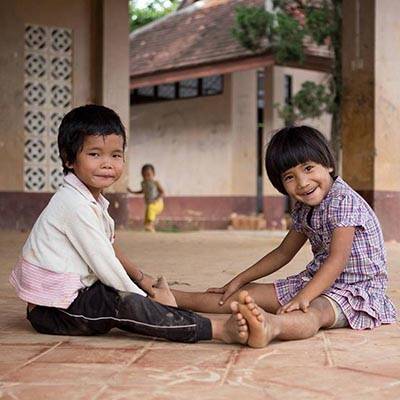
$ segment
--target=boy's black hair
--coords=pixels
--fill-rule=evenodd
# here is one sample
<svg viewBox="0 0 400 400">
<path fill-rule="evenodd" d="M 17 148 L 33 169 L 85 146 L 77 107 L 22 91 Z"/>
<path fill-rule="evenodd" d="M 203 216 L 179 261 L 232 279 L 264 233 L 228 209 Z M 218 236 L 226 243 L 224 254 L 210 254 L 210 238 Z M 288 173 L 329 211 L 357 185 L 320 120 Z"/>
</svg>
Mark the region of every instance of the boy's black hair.
<svg viewBox="0 0 400 400">
<path fill-rule="evenodd" d="M 142 176 L 146 170 L 150 169 L 153 173 L 154 175 L 155 173 L 155 169 L 153 165 L 151 164 L 144 164 L 142 167 L 141 172 Z"/>
<path fill-rule="evenodd" d="M 66 164 L 75 162 L 77 155 L 82 149 L 85 137 L 90 135 L 97 136 L 99 135 L 104 136 L 115 134 L 123 138 L 123 147 L 125 150 L 126 142 L 126 136 L 125 129 L 118 115 L 112 110 L 104 106 L 89 104 L 90 105 L 81 106 L 73 109 L 65 115 L 59 127 L 58 142 L 59 153 L 62 161 L 63 171 L 65 175 L 72 170 Z"/>
<path fill-rule="evenodd" d="M 332 178 L 336 176 L 336 167 L 333 153 L 325 137 L 317 129 L 307 126 L 291 126 L 281 129 L 275 133 L 268 145 L 265 158 L 265 165 L 268 176 L 272 184 L 277 190 L 283 194 L 287 194 L 282 181 L 282 174 L 289 169 L 306 162 L 311 161 L 322 165 L 327 168 L 333 168 L 331 174 Z"/>
</svg>

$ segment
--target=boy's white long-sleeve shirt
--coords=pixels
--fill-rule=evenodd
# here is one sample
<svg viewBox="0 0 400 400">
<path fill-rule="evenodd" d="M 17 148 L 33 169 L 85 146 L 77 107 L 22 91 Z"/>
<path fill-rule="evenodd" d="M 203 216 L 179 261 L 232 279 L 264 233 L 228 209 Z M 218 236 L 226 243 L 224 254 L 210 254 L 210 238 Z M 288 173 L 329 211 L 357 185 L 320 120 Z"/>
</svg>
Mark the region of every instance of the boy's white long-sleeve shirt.
<svg viewBox="0 0 400 400">
<path fill-rule="evenodd" d="M 66 308 L 71 304 L 78 294 L 79 289 L 90 286 L 99 279 L 103 283 L 118 290 L 132 292 L 145 296 L 145 292 L 132 281 L 116 256 L 112 244 L 114 237 L 114 222 L 107 211 L 109 203 L 101 194 L 97 202 L 88 189 L 74 174 L 70 173 L 64 179 L 64 184 L 55 194 L 36 222 L 23 248 L 22 255 L 10 277 L 10 281 L 16 289 L 20 298 L 31 303 L 62 308 Z"/>
</svg>

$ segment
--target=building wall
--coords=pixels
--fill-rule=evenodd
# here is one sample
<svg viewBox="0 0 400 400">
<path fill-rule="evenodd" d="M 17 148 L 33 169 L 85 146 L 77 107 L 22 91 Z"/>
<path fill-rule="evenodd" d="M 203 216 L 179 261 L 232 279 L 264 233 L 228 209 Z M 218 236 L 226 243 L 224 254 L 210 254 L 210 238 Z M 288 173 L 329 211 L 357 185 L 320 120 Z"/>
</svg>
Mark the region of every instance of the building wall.
<svg viewBox="0 0 400 400">
<path fill-rule="evenodd" d="M 0 94 L 0 210 L 3 216 L 0 227 L 29 227 L 43 207 L 43 197 L 50 198 L 53 191 L 47 186 L 39 191 L 27 189 L 24 183 L 24 151 L 26 151 L 26 111 L 24 86 L 26 82 L 26 56 L 31 48 L 25 48 L 25 29 L 27 25 L 44 27 L 47 33 L 55 28 L 59 30 L 65 29 L 72 34 L 72 97 L 70 103 L 63 113 L 76 106 L 91 103 L 103 104 L 114 108 L 120 115 L 129 132 L 128 41 L 128 2 L 124 0 L 19 0 L 0 2 L 0 85 L 1 89 Z M 48 119 L 50 100 L 46 97 L 46 105 L 41 108 Z M 120 182 L 110 191 L 125 190 L 126 182 Z M 19 205 L 18 216 L 13 206 L 17 201 Z M 25 212 L 28 206 L 37 211 L 31 213 Z M 54 165 L 61 165 L 55 156 Z M 55 142 L 56 132 L 50 141 Z M 50 86 L 53 78 L 48 78 Z M 49 50 L 50 58 L 53 51 Z"/>
<path fill-rule="evenodd" d="M 255 190 L 256 166 L 255 162 L 256 140 L 256 96 L 255 92 L 256 78 L 255 71 L 247 71 L 224 76 L 224 90 L 222 95 L 131 106 L 131 135 L 129 145 L 129 184 L 132 189 L 139 188 L 141 179 L 140 170 L 143 163 L 151 163 L 155 165 L 157 178 L 162 183 L 167 195 L 166 208 L 162 218 L 177 221 L 183 220 L 209 221 L 207 226 L 225 227 L 232 211 L 248 213 L 255 208 Z M 142 219 L 143 208 L 142 199 L 130 198 L 132 220 Z"/>
<path fill-rule="evenodd" d="M 132 106 L 130 119 L 131 131 L 129 146 L 129 183 L 131 188 L 139 188 L 141 179 L 140 169 L 143 164 L 150 163 L 155 166 L 157 178 L 162 184 L 168 196 L 231 195 L 231 150 L 230 146 L 231 130 L 231 112 L 230 108 L 231 78 L 227 75 L 224 79 L 224 89 L 223 94 L 214 96 L 168 101 Z"/>
<path fill-rule="evenodd" d="M 90 102 L 93 98 L 90 89 L 90 56 L 91 52 L 90 43 L 90 25 L 86 22 L 91 20 L 90 0 L 82 1 L 77 0 L 56 2 L 49 0 L 36 1 L 23 0 L 15 2 L 0 2 L 1 47 L 0 56 L 1 73 L 0 78 L 0 85 L 2 89 L 0 93 L 0 124 L 2 128 L 1 137 L 3 154 L 0 158 L 0 190 L 23 191 L 24 124 L 24 34 L 25 24 L 67 28 L 73 30 L 73 80 L 74 84 L 73 99 L 73 105 Z"/>
<path fill-rule="evenodd" d="M 343 118 L 343 175 L 347 182 L 366 199 L 373 208 L 381 224 L 385 240 L 400 240 L 400 226 L 392 221 L 400 213 L 400 183 L 395 173 L 399 169 L 400 161 L 397 150 L 400 144 L 400 120 L 399 116 L 400 102 L 399 94 L 400 78 L 398 71 L 399 59 L 399 43 L 396 39 L 400 32 L 397 15 L 400 11 L 400 3 L 387 0 L 378 1 L 372 0 L 359 1 L 351 0 L 343 3 Z"/>
<path fill-rule="evenodd" d="M 400 77 L 398 72 L 400 63 L 400 46 L 398 42 L 393 43 L 393 38 L 400 36 L 400 27 L 398 23 L 398 15 L 400 15 L 400 2 L 393 2 L 389 0 L 382 0 L 375 8 L 376 12 L 375 46 L 374 50 L 375 56 L 375 144 L 376 154 L 374 170 L 375 180 L 375 191 L 393 191 L 399 197 L 400 187 L 400 179 L 394 179 L 393 171 L 400 171 L 400 154 L 392 149 L 400 149 L 400 116 L 399 112 L 400 100 Z"/>
<path fill-rule="evenodd" d="M 207 221 L 209 227 L 226 227 L 230 214 L 234 212 L 250 214 L 256 212 L 257 136 L 257 82 L 255 69 L 226 75 L 224 93 L 218 96 L 131 106 L 131 136 L 129 144 L 129 184 L 132 189 L 139 189 L 141 180 L 140 169 L 144 163 L 152 163 L 156 168 L 156 174 L 167 193 L 166 208 L 160 220 L 189 221 Z M 293 78 L 293 94 L 299 89 L 303 81 L 310 80 L 321 82 L 326 78 L 325 74 L 290 68 L 274 67 L 267 70 L 266 89 L 266 144 L 272 131 L 283 125 L 273 104 L 284 101 L 284 74 L 291 74 Z M 281 228 L 283 215 L 285 210 L 285 197 L 279 194 L 270 184 L 265 174 L 264 185 L 264 206 L 268 227 L 273 228 Z M 141 219 L 144 211 L 142 198 L 130 197 L 129 201 L 132 220 L 137 222 Z M 304 121 L 329 134 L 330 118 L 326 116 L 313 121 Z"/>
<path fill-rule="evenodd" d="M 292 95 L 294 96 L 301 88 L 302 83 L 308 80 L 317 83 L 325 83 L 327 79 L 327 75 L 321 72 L 278 66 L 270 66 L 265 71 L 266 80 L 265 83 L 266 101 L 265 116 L 265 145 L 266 147 L 273 134 L 277 130 L 283 127 L 284 123 L 279 116 L 278 110 L 275 104 L 284 104 L 285 96 L 285 83 L 284 79 L 285 75 L 292 75 Z M 287 221 L 282 218 L 287 205 L 286 197 L 280 194 L 271 184 L 266 174 L 265 168 L 263 168 L 264 178 L 264 213 L 266 216 L 267 226 L 271 228 L 278 228 L 285 227 Z M 300 121 L 299 123 L 312 126 L 320 130 L 330 140 L 330 133 L 331 115 L 325 114 L 319 118 Z"/>
</svg>

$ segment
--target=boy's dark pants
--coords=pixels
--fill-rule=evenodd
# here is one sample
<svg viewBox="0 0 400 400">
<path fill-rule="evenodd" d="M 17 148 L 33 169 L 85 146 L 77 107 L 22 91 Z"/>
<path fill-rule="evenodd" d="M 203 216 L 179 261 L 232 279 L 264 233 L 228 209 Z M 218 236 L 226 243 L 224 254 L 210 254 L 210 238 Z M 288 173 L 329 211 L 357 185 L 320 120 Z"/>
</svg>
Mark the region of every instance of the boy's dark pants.
<svg viewBox="0 0 400 400">
<path fill-rule="evenodd" d="M 34 329 L 41 333 L 60 335 L 92 335 L 108 333 L 114 327 L 138 334 L 182 342 L 195 342 L 201 340 L 209 340 L 213 337 L 210 320 L 192 312 L 154 302 L 150 298 L 127 292 L 120 292 L 98 281 L 90 287 L 80 290 L 78 296 L 68 309 L 40 306 L 36 306 L 26 314 Z"/>
</svg>

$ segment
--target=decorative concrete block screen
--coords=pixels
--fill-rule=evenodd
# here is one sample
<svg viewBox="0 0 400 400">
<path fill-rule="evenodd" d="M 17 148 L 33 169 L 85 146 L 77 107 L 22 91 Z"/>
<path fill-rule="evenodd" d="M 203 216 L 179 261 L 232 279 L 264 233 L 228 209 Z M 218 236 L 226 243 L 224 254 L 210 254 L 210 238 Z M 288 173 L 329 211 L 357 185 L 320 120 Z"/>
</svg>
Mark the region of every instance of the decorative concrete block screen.
<svg viewBox="0 0 400 400">
<path fill-rule="evenodd" d="M 72 105 L 72 31 L 68 29 L 33 25 L 26 25 L 25 29 L 24 102 L 24 132 L 25 136 L 24 169 L 24 191 L 54 191 L 61 185 L 63 177 L 61 163 L 58 156 L 57 138 L 58 128 L 63 117 Z"/>
</svg>

